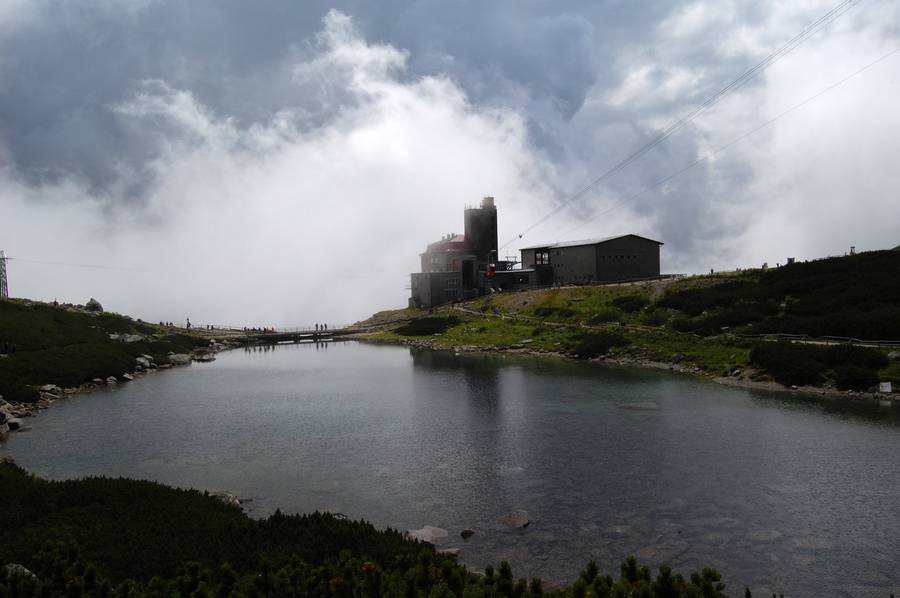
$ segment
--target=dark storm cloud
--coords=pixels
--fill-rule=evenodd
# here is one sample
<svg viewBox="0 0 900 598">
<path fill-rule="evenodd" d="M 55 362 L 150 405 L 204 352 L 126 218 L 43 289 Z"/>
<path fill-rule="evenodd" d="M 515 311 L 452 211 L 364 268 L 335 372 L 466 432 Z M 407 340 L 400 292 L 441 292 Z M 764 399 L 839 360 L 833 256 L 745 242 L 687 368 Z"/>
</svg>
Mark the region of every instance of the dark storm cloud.
<svg viewBox="0 0 900 598">
<path fill-rule="evenodd" d="M 30 181 L 73 174 L 87 178 L 94 186 L 111 182 L 123 167 L 138 171 L 156 149 L 130 133 L 110 107 L 127 100 L 144 80 L 163 80 L 174 87 L 191 91 L 200 102 L 215 112 L 249 124 L 265 120 L 281 109 L 304 106 L 305 98 L 282 72 L 291 56 L 306 52 L 327 11 L 335 7 L 353 16 L 366 39 L 390 44 L 409 51 L 408 78 L 445 73 L 455 79 L 474 102 L 524 109 L 535 141 L 560 156 L 570 134 L 559 129 L 582 105 L 589 89 L 609 73 L 611 49 L 647 35 L 649 25 L 665 14 L 665 2 L 644 4 L 639 12 L 623 2 L 600 6 L 593 2 L 541 3 L 415 2 L 222 2 L 198 0 L 194 2 L 154 1 L 133 3 L 48 1 L 32 4 L 27 18 L 0 38 L 3 83 L 0 89 L 0 131 L 16 165 Z"/>
</svg>

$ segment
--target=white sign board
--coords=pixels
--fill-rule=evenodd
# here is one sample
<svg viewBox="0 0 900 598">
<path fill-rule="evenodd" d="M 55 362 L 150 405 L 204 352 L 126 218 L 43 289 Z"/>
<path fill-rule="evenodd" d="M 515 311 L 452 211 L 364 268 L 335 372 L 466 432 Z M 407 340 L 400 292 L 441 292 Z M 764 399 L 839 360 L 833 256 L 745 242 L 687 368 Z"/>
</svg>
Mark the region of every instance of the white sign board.
<svg viewBox="0 0 900 598">
<path fill-rule="evenodd" d="M 888 381 L 886 382 L 880 382 L 880 389 L 879 387 L 880 392 L 885 393 L 891 393 L 892 391 L 892 382 Z"/>
</svg>

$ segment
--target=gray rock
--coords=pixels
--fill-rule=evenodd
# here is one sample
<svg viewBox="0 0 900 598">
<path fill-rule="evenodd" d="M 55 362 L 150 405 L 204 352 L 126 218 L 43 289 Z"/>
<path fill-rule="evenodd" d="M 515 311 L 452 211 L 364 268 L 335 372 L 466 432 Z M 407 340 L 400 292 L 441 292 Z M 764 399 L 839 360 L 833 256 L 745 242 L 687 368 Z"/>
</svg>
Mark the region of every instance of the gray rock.
<svg viewBox="0 0 900 598">
<path fill-rule="evenodd" d="M 123 380 L 128 381 L 132 381 L 135 379 L 134 378 L 131 374 L 127 373 L 124 373 L 121 377 Z"/>
<path fill-rule="evenodd" d="M 102 306 L 96 299 L 92 298 L 85 304 L 85 310 L 96 313 L 101 313 L 104 311 Z"/>
<path fill-rule="evenodd" d="M 448 532 L 444 529 L 431 526 L 425 526 L 420 529 L 413 529 L 407 530 L 406 534 L 407 538 L 424 542 L 434 545 L 447 538 Z"/>
<path fill-rule="evenodd" d="M 6 424 L 10 430 L 17 430 L 22 427 L 22 420 L 16 417 L 11 417 L 7 419 Z"/>
<path fill-rule="evenodd" d="M 101 378 L 93 378 L 91 382 L 97 385 L 101 385 L 105 383 L 105 381 Z"/>
<path fill-rule="evenodd" d="M 190 355 L 184 354 L 173 354 L 169 356 L 169 360 L 170 364 L 175 365 L 186 365 L 190 364 L 192 360 Z"/>
<path fill-rule="evenodd" d="M 48 384 L 41 386 L 39 390 L 46 393 L 59 393 L 63 390 L 56 385 L 52 384 Z"/>
<path fill-rule="evenodd" d="M 150 366 L 151 360 L 142 355 L 135 358 L 135 363 L 143 368 L 149 368 Z"/>
<path fill-rule="evenodd" d="M 122 342 L 129 343 L 139 342 L 145 340 L 145 338 L 143 335 L 135 334 L 127 334 L 122 336 L 118 339 Z"/>
<path fill-rule="evenodd" d="M 32 578 L 37 580 L 37 577 L 29 570 L 22 565 L 13 563 L 11 563 L 4 566 L 2 570 L 5 576 L 19 576 Z"/>
<path fill-rule="evenodd" d="M 226 504 L 240 508 L 242 507 L 241 501 L 237 496 L 232 493 L 225 491 L 216 491 L 210 493 L 210 496 L 217 498 Z"/>
<path fill-rule="evenodd" d="M 671 362 L 676 364 L 681 362 L 685 360 L 686 356 L 685 355 L 680 353 L 675 353 L 671 358 Z"/>
<path fill-rule="evenodd" d="M 5 421 L 2 423 L 0 423 L 0 440 L 2 440 L 6 437 L 10 430 L 8 425 Z"/>
<path fill-rule="evenodd" d="M 115 376 L 108 376 L 110 377 L 106 378 L 106 383 L 110 385 L 114 385 L 118 382 Z"/>
<path fill-rule="evenodd" d="M 900 351 L 892 351 L 888 353 L 888 358 L 891 360 L 896 361 L 900 361 Z"/>
<path fill-rule="evenodd" d="M 522 510 L 518 510 L 505 514 L 498 519 L 499 522 L 510 527 L 523 528 L 528 526 L 531 522 L 526 511 Z"/>
<path fill-rule="evenodd" d="M 464 529 L 460 534 L 463 539 L 467 539 L 471 537 L 476 533 L 474 530 L 470 529 Z"/>
</svg>

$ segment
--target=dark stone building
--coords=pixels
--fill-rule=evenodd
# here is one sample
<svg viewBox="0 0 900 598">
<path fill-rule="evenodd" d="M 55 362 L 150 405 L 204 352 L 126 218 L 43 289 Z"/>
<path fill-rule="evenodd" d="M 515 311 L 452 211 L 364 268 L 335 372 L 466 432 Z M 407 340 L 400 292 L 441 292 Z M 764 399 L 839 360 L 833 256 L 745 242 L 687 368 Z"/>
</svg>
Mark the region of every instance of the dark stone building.
<svg viewBox="0 0 900 598">
<path fill-rule="evenodd" d="M 464 215 L 465 231 L 463 235 L 450 234 L 429 245 L 421 255 L 421 272 L 411 274 L 410 307 L 426 308 L 496 292 L 518 290 L 554 284 L 586 284 L 651 278 L 660 276 L 660 246 L 664 243 L 632 234 L 609 238 L 533 246 L 521 250 L 521 269 L 512 269 L 513 262 L 498 261 L 497 212 L 493 197 L 485 197 L 479 207 L 466 207 Z"/>
<path fill-rule="evenodd" d="M 462 299 L 473 298 L 485 293 L 489 287 L 488 273 L 494 270 L 497 257 L 497 211 L 493 197 L 484 197 L 479 207 L 466 207 L 464 215 L 464 235 L 450 234 L 427 246 L 426 251 L 421 254 L 421 272 L 411 274 L 411 295 L 409 301 L 410 307 L 429 307 Z"/>
<path fill-rule="evenodd" d="M 661 242 L 631 234 L 616 237 L 539 245 L 521 249 L 521 260 L 523 269 L 533 269 L 536 273 L 535 283 L 539 285 L 558 284 L 583 284 L 651 278 L 660 276 L 660 252 Z"/>
</svg>

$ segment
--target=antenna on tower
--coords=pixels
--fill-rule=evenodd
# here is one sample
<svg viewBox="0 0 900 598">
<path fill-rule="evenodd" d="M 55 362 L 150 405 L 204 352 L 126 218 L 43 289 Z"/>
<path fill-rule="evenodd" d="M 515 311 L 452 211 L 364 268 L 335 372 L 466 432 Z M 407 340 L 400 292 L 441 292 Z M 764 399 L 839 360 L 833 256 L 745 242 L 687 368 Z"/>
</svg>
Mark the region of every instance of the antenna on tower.
<svg viewBox="0 0 900 598">
<path fill-rule="evenodd" d="M 6 263 L 9 258 L 6 257 L 4 251 L 0 249 L 0 299 L 6 299 L 9 297 L 7 271 Z"/>
</svg>

